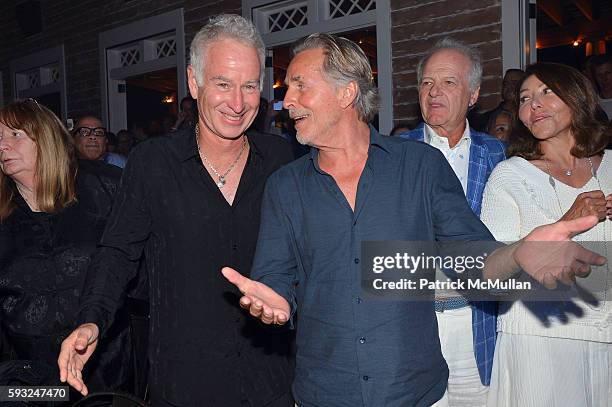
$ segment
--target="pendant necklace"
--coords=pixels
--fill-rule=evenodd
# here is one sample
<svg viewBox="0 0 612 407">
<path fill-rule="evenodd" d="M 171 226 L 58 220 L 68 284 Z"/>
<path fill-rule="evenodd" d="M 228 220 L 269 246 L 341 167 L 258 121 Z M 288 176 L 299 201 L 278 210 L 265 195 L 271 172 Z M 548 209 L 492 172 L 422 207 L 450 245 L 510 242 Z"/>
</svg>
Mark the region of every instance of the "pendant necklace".
<svg viewBox="0 0 612 407">
<path fill-rule="evenodd" d="M 547 171 L 549 177 L 548 180 L 555 193 L 558 205 L 562 215 L 564 214 L 557 191 L 556 187 L 556 183 L 551 171 L 550 165 L 548 159 L 544 158 L 544 161 L 546 165 Z M 587 158 L 590 167 L 590 171 L 592 176 L 597 182 L 601 190 L 601 186 L 592 162 L 592 158 L 588 157 Z M 573 172 L 569 169 L 565 171 L 565 175 L 571 176 Z"/>
<path fill-rule="evenodd" d="M 195 133 L 196 141 L 198 152 L 205 164 L 207 164 L 209 167 L 218 178 L 216 184 L 219 189 L 222 189 L 226 183 L 226 178 L 234 168 L 240 159 L 247 145 L 246 136 L 243 136 L 243 142 L 239 153 L 236 158 L 231 164 L 225 172 L 221 174 L 215 169 L 213 165 L 208 159 L 205 154 L 203 154 L 200 148 L 199 141 L 199 124 L 196 124 L 195 129 Z"/>
</svg>

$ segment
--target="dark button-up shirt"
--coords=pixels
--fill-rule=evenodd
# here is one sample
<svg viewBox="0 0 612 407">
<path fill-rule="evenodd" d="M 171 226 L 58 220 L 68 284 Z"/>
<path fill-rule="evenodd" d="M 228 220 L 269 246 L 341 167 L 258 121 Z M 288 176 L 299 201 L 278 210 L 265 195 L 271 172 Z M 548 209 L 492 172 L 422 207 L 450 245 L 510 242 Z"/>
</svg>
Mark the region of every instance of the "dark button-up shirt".
<svg viewBox="0 0 612 407">
<path fill-rule="evenodd" d="M 372 129 L 367 162 L 359 180 L 354 212 L 333 178 L 319 167 L 317 150 L 282 168 L 269 178 L 264 197 L 260 235 L 251 276 L 270 286 L 286 298 L 297 312 L 297 351 L 294 395 L 299 406 L 429 406 L 443 396 L 449 371 L 440 351 L 436 319 L 432 302 L 386 301 L 362 300 L 360 250 L 362 241 L 400 240 L 411 241 L 456 240 L 491 240 L 492 236 L 467 205 L 462 188 L 452 169 L 439 151 L 426 144 L 381 136 Z"/>
<path fill-rule="evenodd" d="M 239 406 L 246 400 L 253 406 L 261 406 L 289 391 L 291 374 L 285 353 L 289 341 L 285 333 L 271 331 L 240 309 L 236 289 L 219 273 L 222 266 L 231 266 L 248 275 L 255 249 L 259 225 L 261 200 L 265 181 L 268 175 L 293 158 L 288 144 L 279 137 L 249 134 L 250 153 L 232 205 L 228 204 L 200 161 L 193 130 L 186 130 L 168 138 L 156 138 L 138 145 L 131 155 L 123 175 L 113 210 L 88 275 L 88 282 L 84 292 L 80 322 L 96 322 L 104 331 L 123 294 L 127 283 L 134 274 L 144 248 L 149 279 L 151 314 L 149 356 L 151 363 L 151 389 L 154 405 L 166 401 L 173 405 Z"/>
</svg>

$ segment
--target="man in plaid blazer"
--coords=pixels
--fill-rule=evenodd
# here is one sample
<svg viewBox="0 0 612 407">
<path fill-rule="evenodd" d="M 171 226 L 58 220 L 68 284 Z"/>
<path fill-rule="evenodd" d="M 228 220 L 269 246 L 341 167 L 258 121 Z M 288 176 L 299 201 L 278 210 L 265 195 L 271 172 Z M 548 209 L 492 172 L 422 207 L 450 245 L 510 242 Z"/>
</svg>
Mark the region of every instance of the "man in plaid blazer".
<svg viewBox="0 0 612 407">
<path fill-rule="evenodd" d="M 439 149 L 445 156 L 462 184 L 468 202 L 475 215 L 480 216 L 483 190 L 489 175 L 497 163 L 505 159 L 505 147 L 502 142 L 486 134 L 472 130 L 466 118 L 469 108 L 475 104 L 479 94 L 482 71 L 480 56 L 476 50 L 454 40 L 444 39 L 428 51 L 419 64 L 417 70 L 420 106 L 424 122 L 415 129 L 399 136 L 425 142 Z M 485 406 L 493 359 L 496 336 L 496 324 L 497 302 L 469 302 L 458 293 L 450 291 L 437 291 L 435 305 L 442 351 L 449 367 L 450 374 L 446 395 L 434 406 Z"/>
</svg>

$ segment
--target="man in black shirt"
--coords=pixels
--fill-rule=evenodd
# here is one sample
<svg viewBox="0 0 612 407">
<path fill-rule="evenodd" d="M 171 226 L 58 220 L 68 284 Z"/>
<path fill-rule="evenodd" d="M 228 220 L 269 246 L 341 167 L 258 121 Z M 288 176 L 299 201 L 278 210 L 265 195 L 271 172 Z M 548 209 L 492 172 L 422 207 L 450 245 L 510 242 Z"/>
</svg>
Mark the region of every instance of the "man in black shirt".
<svg viewBox="0 0 612 407">
<path fill-rule="evenodd" d="M 188 74 L 190 93 L 198 102 L 199 118 L 195 128 L 178 132 L 171 138 L 154 138 L 136 147 L 125 170 L 113 210 L 99 248 L 92 262 L 83 295 L 78 328 L 64 341 L 58 361 L 61 379 L 86 395 L 88 391 L 80 373 L 107 328 L 144 251 L 149 274 L 151 311 L 149 357 L 151 365 L 149 388 L 153 405 L 192 406 L 293 406 L 290 392 L 291 372 L 287 357 L 289 342 L 286 332 L 255 323 L 237 306 L 235 292 L 217 271 L 226 263 L 243 270 L 250 269 L 258 233 L 261 199 L 266 177 L 291 159 L 290 147 L 280 137 L 246 133 L 258 110 L 264 62 L 264 46 L 253 25 L 238 15 L 222 15 L 212 19 L 195 37 L 191 45 L 191 58 Z"/>
</svg>

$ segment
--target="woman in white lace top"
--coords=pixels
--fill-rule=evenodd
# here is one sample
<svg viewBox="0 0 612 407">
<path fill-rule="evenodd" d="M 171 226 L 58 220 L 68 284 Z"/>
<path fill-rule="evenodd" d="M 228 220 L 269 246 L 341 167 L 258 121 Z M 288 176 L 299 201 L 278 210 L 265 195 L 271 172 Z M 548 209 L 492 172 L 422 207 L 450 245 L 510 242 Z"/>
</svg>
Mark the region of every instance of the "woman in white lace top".
<svg viewBox="0 0 612 407">
<path fill-rule="evenodd" d="M 507 155 L 511 158 L 499 164 L 491 174 L 484 192 L 482 219 L 498 241 L 515 241 L 522 238 L 538 226 L 588 215 L 596 215 L 601 220 L 595 227 L 574 237 L 574 241 L 597 241 L 609 263 L 601 267 L 594 267 L 589 279 L 597 285 L 600 301 L 595 305 L 578 298 L 571 301 L 543 302 L 501 302 L 499 311 L 497 343 L 488 406 L 612 406 L 612 315 L 610 262 L 612 247 L 612 151 L 604 151 L 611 133 L 607 125 L 594 119 L 597 99 L 587 78 L 569 66 L 539 62 L 529 67 L 518 93 L 518 116 L 515 120 Z"/>
</svg>

